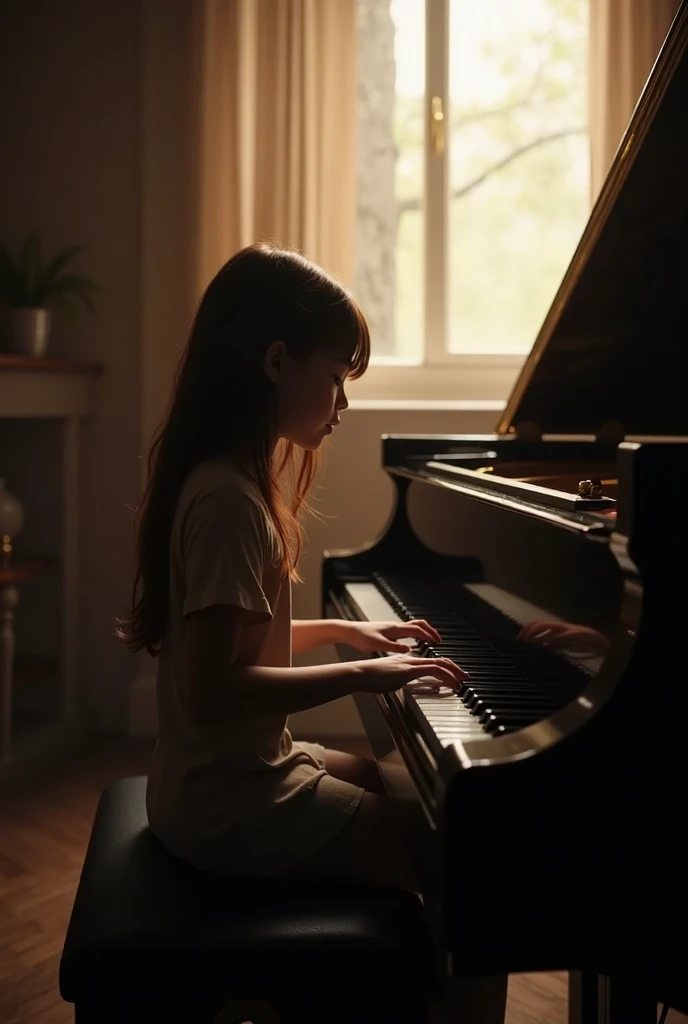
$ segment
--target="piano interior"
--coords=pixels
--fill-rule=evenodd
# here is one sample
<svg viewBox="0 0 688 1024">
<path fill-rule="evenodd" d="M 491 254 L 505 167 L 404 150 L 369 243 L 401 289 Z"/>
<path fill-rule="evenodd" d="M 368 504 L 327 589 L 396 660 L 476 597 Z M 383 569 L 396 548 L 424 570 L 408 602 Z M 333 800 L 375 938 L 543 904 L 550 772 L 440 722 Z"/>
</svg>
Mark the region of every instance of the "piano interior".
<svg viewBox="0 0 688 1024">
<path fill-rule="evenodd" d="M 476 474 L 491 474 L 556 490 L 569 492 L 573 495 L 578 494 L 580 483 L 586 480 L 599 481 L 604 496 L 616 499 L 618 483 L 615 463 L 559 463 L 545 464 L 533 462 L 503 462 L 498 465 L 492 464 L 476 467 Z"/>
</svg>

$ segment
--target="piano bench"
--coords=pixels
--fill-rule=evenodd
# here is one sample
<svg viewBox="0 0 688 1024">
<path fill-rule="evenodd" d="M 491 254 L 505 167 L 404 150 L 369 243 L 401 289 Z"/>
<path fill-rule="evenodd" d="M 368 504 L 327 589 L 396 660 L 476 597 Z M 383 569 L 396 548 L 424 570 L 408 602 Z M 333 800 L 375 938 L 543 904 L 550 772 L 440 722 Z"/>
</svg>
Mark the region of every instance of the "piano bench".
<svg viewBox="0 0 688 1024">
<path fill-rule="evenodd" d="M 119 779 L 101 794 L 64 943 L 59 972 L 60 995 L 75 1006 L 75 1024 L 232 1024 L 249 1020 L 259 1024 L 360 1024 L 367 1021 L 424 1022 L 433 973 L 431 943 L 420 901 L 411 893 L 378 885 L 277 879 L 234 879 L 199 871 L 170 856 L 149 830 L 145 806 L 146 776 Z"/>
</svg>

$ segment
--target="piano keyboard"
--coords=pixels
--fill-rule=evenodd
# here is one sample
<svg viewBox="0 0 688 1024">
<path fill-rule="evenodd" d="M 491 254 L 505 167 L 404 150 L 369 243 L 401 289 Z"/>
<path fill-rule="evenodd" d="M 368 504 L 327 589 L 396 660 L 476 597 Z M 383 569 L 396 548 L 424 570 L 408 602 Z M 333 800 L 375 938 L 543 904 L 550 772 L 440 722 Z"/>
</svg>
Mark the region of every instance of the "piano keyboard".
<svg viewBox="0 0 688 1024">
<path fill-rule="evenodd" d="M 464 586 L 446 581 L 402 578 L 374 573 L 372 581 L 345 583 L 346 600 L 368 621 L 406 621 L 423 617 L 440 632 L 442 643 L 433 645 L 407 640 L 419 655 L 451 658 L 470 674 L 459 692 L 443 687 L 429 676 L 406 686 L 397 694 L 418 725 L 421 735 L 432 748 L 504 735 L 549 717 L 576 696 L 589 678 L 589 673 L 562 657 L 536 645 L 519 643 L 514 639 L 519 628 L 528 621 L 556 618 L 550 613 L 517 599 L 511 604 L 507 593 L 501 590 L 496 601 L 489 584 Z"/>
</svg>

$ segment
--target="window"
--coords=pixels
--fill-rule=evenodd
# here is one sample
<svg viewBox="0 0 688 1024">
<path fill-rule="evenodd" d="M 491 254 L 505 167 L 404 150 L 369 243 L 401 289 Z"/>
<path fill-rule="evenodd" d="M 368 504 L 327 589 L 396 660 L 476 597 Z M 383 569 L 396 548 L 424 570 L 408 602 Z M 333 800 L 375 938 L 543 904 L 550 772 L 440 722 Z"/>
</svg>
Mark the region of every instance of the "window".
<svg viewBox="0 0 688 1024">
<path fill-rule="evenodd" d="M 375 362 L 455 364 L 469 356 L 521 356 L 530 350 L 583 230 L 589 213 L 587 102 L 588 0 L 379 0 L 358 0 L 359 60 L 358 204 L 355 290 L 370 321 L 375 341 Z"/>
</svg>

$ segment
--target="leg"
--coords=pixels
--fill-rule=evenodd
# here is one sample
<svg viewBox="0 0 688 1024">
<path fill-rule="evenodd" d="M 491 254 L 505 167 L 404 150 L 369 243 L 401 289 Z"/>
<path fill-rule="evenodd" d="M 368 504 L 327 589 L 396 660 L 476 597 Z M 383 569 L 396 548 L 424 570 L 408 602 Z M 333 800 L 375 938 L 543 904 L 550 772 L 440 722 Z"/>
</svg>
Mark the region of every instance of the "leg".
<svg viewBox="0 0 688 1024">
<path fill-rule="evenodd" d="M 373 758 L 359 756 L 326 747 L 325 754 L 325 766 L 329 774 L 336 778 L 364 788 L 367 792 L 385 796 L 386 790 L 376 762 Z M 395 817 L 397 830 L 404 848 L 409 850 L 415 864 L 424 841 L 427 842 L 429 837 L 429 827 L 418 801 L 387 799 L 387 803 Z"/>
<path fill-rule="evenodd" d="M 390 801 L 374 793 L 366 792 L 353 816 L 343 829 L 310 857 L 283 873 L 293 877 L 325 877 L 374 882 L 418 892 L 418 884 L 412 868 L 412 851 L 407 848 L 397 812 Z"/>
<path fill-rule="evenodd" d="M 362 757 L 334 749 L 326 748 L 325 753 L 325 766 L 328 773 L 337 778 L 365 788 L 369 792 L 384 795 L 384 787 L 375 760 L 367 757 Z"/>
</svg>

